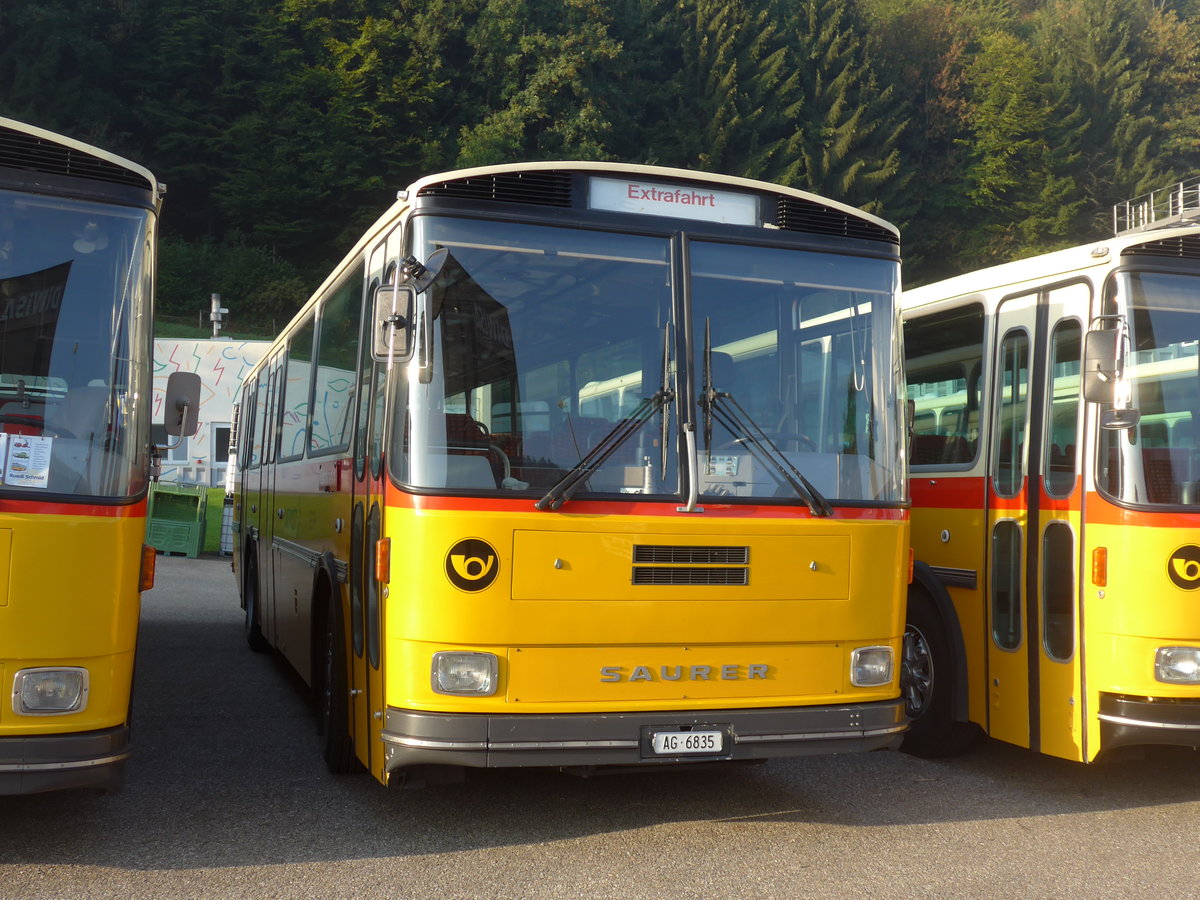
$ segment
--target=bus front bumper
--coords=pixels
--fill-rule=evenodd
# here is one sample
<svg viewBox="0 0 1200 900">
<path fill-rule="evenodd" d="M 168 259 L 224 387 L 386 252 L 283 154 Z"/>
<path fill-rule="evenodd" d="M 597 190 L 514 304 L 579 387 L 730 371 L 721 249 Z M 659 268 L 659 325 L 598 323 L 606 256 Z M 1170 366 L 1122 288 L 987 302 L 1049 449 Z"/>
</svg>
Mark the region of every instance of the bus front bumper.
<svg viewBox="0 0 1200 900">
<path fill-rule="evenodd" d="M 902 700 L 834 706 L 640 713 L 484 715 L 427 713 L 388 708 L 383 735 L 388 773 L 413 765 L 443 765 L 473 767 L 550 767 L 641 766 L 871 751 L 896 748 L 907 726 Z M 655 735 L 667 732 L 721 734 L 717 750 L 674 753 L 656 748 Z"/>
<path fill-rule="evenodd" d="M 1102 693 L 1100 697 L 1101 752 L 1124 746 L 1149 745 L 1173 745 L 1200 749 L 1200 700 L 1135 697 Z"/>
<path fill-rule="evenodd" d="M 119 790 L 123 781 L 124 765 L 130 753 L 130 730 L 127 724 L 117 727 L 93 732 L 0 738 L 0 795 L 15 795 L 76 788 L 93 788 L 112 793 Z"/>
</svg>

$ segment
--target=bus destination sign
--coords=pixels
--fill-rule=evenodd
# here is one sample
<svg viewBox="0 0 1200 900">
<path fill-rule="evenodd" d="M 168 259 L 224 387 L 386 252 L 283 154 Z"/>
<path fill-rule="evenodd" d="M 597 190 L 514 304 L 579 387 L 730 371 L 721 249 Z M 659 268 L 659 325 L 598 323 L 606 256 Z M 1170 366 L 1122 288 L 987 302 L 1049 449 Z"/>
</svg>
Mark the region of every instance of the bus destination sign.
<svg viewBox="0 0 1200 900">
<path fill-rule="evenodd" d="M 596 177 L 591 179 L 588 204 L 591 209 L 647 215 L 654 215 L 731 224 L 755 226 L 759 224 L 759 205 L 757 196 L 727 191 L 714 190 L 702 185 L 688 186 L 649 182 L 636 179 L 617 179 Z"/>
</svg>

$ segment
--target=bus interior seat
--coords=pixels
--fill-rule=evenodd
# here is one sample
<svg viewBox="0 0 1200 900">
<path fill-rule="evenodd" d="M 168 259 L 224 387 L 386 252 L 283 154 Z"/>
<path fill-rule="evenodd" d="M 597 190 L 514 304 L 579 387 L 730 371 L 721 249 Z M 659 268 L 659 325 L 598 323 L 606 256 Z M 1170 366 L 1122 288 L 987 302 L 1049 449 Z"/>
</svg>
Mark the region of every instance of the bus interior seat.
<svg viewBox="0 0 1200 900">
<path fill-rule="evenodd" d="M 44 420 L 44 408 L 41 403 L 31 404 L 11 401 L 0 405 L 0 432 L 11 434 L 32 435 L 42 435 Z"/>
<path fill-rule="evenodd" d="M 490 462 L 486 456 L 470 454 L 447 454 L 446 459 L 446 486 L 453 488 L 477 488 L 496 489 L 497 482 Z"/>
</svg>

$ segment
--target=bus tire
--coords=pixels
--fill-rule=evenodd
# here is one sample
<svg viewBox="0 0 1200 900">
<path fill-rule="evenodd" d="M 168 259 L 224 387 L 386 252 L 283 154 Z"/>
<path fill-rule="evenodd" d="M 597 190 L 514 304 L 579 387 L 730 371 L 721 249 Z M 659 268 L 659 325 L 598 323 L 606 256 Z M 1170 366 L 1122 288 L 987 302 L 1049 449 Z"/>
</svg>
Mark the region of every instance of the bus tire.
<svg viewBox="0 0 1200 900">
<path fill-rule="evenodd" d="M 321 676 L 318 691 L 318 730 L 323 739 L 323 753 L 328 769 L 335 774 L 347 774 L 358 770 L 358 765 L 349 731 L 349 691 L 345 643 L 346 629 L 337 592 L 326 590 L 327 610 L 325 621 Z"/>
<path fill-rule="evenodd" d="M 245 612 L 244 621 L 244 631 L 247 643 L 252 652 L 264 652 L 269 646 L 262 632 L 258 598 L 259 594 L 259 587 L 256 554 L 252 551 L 246 554 L 247 560 L 243 595 Z"/>
<path fill-rule="evenodd" d="M 967 750 L 979 732 L 971 723 L 955 721 L 952 712 L 953 668 L 950 647 L 943 624 L 931 599 L 923 591 L 915 590 L 909 592 L 901 667 L 901 690 L 910 724 L 900 749 L 917 757 L 932 758 L 955 755 Z"/>
</svg>

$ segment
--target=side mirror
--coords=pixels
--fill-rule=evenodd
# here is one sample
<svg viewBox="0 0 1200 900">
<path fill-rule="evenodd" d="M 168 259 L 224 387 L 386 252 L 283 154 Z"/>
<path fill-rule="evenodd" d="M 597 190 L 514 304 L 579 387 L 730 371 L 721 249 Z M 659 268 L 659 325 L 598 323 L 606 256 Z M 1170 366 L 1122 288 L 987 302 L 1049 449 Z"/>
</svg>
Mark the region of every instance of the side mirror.
<svg viewBox="0 0 1200 900">
<path fill-rule="evenodd" d="M 1119 357 L 1121 331 L 1118 328 L 1109 330 L 1091 330 L 1085 335 L 1083 362 L 1083 389 L 1085 399 L 1089 402 L 1109 404 L 1114 403 L 1116 385 L 1121 376 Z"/>
<path fill-rule="evenodd" d="M 383 362 L 393 358 L 406 358 L 411 352 L 414 329 L 415 291 L 409 285 L 381 285 L 376 291 L 374 303 L 373 354 L 375 360 Z"/>
<path fill-rule="evenodd" d="M 183 372 L 173 372 L 168 378 L 164 408 L 164 424 L 167 435 L 181 437 L 194 435 L 198 428 L 198 412 L 201 390 L 201 378 L 197 373 Z"/>
</svg>

